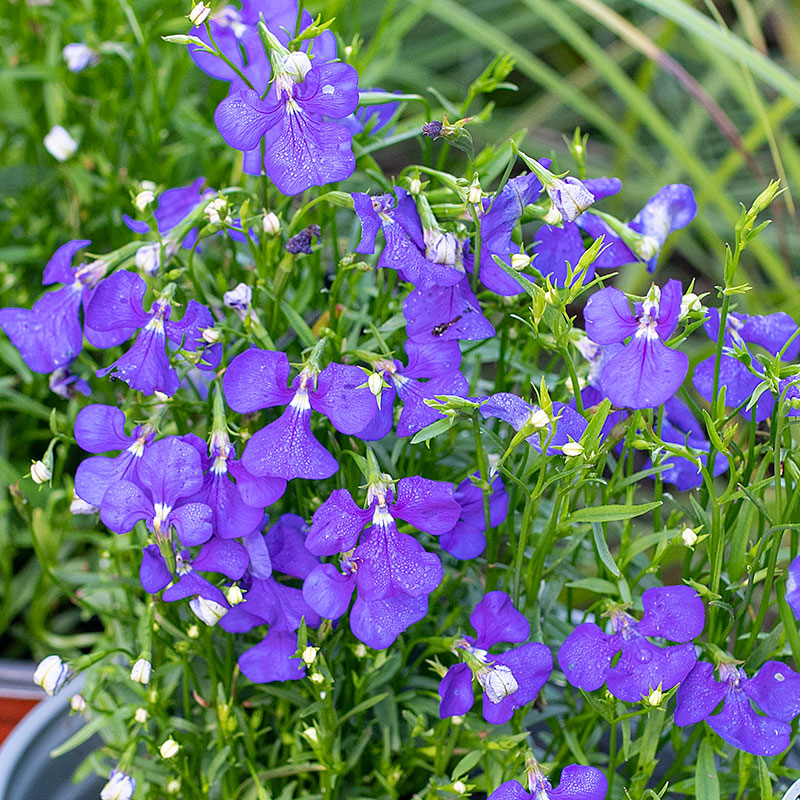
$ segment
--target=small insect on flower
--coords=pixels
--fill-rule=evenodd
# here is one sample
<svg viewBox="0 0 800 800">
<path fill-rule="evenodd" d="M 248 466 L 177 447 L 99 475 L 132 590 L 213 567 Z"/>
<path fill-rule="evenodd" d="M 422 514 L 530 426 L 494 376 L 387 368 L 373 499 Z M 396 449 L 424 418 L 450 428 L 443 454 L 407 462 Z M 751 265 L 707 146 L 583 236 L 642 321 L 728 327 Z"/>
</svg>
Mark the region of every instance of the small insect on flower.
<svg viewBox="0 0 800 800">
<path fill-rule="evenodd" d="M 59 656 L 55 655 L 50 655 L 41 661 L 35 670 L 33 678 L 34 683 L 44 689 L 47 694 L 51 696 L 55 695 L 60 689 L 66 681 L 69 674 L 69 666 L 61 660 Z"/>
</svg>

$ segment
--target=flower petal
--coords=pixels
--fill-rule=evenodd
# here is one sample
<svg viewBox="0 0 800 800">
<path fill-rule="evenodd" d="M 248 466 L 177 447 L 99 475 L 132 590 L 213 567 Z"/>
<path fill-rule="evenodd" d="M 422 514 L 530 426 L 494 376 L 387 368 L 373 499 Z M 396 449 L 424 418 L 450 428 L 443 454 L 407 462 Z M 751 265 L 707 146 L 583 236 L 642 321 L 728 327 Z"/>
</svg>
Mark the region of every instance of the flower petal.
<svg viewBox="0 0 800 800">
<path fill-rule="evenodd" d="M 454 488 L 452 484 L 419 477 L 409 477 L 399 480 L 397 487 L 397 499 L 390 506 L 391 515 L 404 520 L 418 529 L 434 535 L 449 531 L 458 519 L 461 508 L 454 498 Z"/>
<path fill-rule="evenodd" d="M 463 662 L 450 667 L 438 686 L 438 692 L 440 697 L 439 714 L 442 719 L 458 715 L 463 715 L 469 712 L 474 702 L 473 680 L 472 673 L 468 665 Z"/>
<path fill-rule="evenodd" d="M 599 344 L 611 344 L 619 342 L 632 335 L 638 330 L 639 323 L 632 313 L 626 296 L 620 291 L 612 287 L 606 287 L 591 295 L 584 310 L 585 329 L 588 337 L 593 341 Z"/>
<path fill-rule="evenodd" d="M 478 648 L 488 650 L 495 644 L 502 642 L 521 642 L 528 638 L 530 631 L 530 625 L 522 613 L 515 608 L 509 595 L 502 591 L 492 591 L 485 594 L 476 606 L 470 617 L 470 622 L 477 634 L 476 644 Z"/>
<path fill-rule="evenodd" d="M 223 378 L 223 389 L 227 403 L 235 412 L 248 413 L 278 405 L 285 405 L 292 401 L 294 393 L 288 386 L 290 367 L 286 353 L 261 350 L 252 348 L 235 357 L 227 369 Z"/>
<path fill-rule="evenodd" d="M 361 509 L 354 501 L 347 489 L 339 489 L 331 492 L 327 500 L 314 512 L 305 545 L 310 552 L 317 556 L 330 555 L 347 551 L 355 547 L 361 530 L 373 514 L 371 509 Z"/>
<path fill-rule="evenodd" d="M 692 587 L 683 585 L 651 587 L 644 592 L 642 598 L 645 614 L 636 627 L 642 635 L 660 637 L 675 642 L 689 642 L 701 634 L 705 623 L 705 614 L 703 602 L 698 594 Z"/>
<path fill-rule="evenodd" d="M 587 691 L 593 691 L 604 685 L 613 658 L 623 645 L 619 634 L 608 636 L 595 623 L 584 623 L 577 626 L 567 638 L 558 653 L 558 662 L 561 669 L 569 683 Z"/>
<path fill-rule="evenodd" d="M 369 601 L 358 595 L 350 613 L 350 624 L 353 634 L 362 642 L 373 649 L 380 650 L 387 648 L 396 640 L 397 636 L 413 624 L 426 616 L 428 608 L 428 596 L 424 594 L 417 597 L 411 597 L 401 593 L 377 600 Z"/>
<path fill-rule="evenodd" d="M 308 604 L 312 608 L 323 618 L 334 620 L 345 614 L 350 603 L 355 586 L 355 574 L 343 574 L 332 564 L 320 564 L 311 572 L 305 580 L 302 588 L 304 598 Z"/>
</svg>

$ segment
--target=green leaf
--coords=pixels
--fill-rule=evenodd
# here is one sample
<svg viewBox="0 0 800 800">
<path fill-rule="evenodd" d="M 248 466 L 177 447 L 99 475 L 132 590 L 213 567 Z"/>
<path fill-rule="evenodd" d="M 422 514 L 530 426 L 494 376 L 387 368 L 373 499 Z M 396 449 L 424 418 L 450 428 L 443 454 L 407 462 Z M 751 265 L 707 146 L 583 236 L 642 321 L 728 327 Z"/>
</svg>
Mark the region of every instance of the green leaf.
<svg viewBox="0 0 800 800">
<path fill-rule="evenodd" d="M 761 800 L 773 800 L 773 795 L 771 783 L 769 775 L 769 771 L 763 756 L 758 756 L 757 759 L 759 767 L 759 782 L 760 786 Z"/>
<path fill-rule="evenodd" d="M 478 764 L 483 754 L 481 750 L 475 750 L 470 752 L 469 752 L 459 760 L 452 773 L 451 778 L 452 781 L 456 781 L 459 777 L 466 774 L 474 767 Z"/>
<path fill-rule="evenodd" d="M 704 739 L 700 744 L 696 768 L 696 789 L 695 793 L 697 800 L 720 800 L 719 780 L 715 763 L 713 748 L 710 739 Z"/>
<path fill-rule="evenodd" d="M 573 523 L 590 522 L 604 522 L 630 519 L 644 514 L 662 505 L 661 500 L 638 505 L 604 505 L 578 509 L 569 516 L 568 521 Z"/>
<path fill-rule="evenodd" d="M 620 572 L 608 547 L 602 527 L 601 523 L 593 522 L 592 526 L 594 542 L 599 556 L 605 567 L 616 577 L 620 577 Z"/>
<path fill-rule="evenodd" d="M 582 589 L 601 594 L 616 596 L 618 592 L 617 586 L 606 580 L 598 578 L 586 578 L 566 583 L 567 588 Z"/>
<path fill-rule="evenodd" d="M 417 432 L 411 440 L 411 444 L 415 444 L 426 441 L 448 431 L 456 423 L 456 417 L 452 416 L 437 421 Z"/>
<path fill-rule="evenodd" d="M 385 692 L 371 697 L 355 706 L 340 718 L 340 723 L 349 718 L 365 711 L 382 701 L 386 697 L 388 693 Z"/>
</svg>

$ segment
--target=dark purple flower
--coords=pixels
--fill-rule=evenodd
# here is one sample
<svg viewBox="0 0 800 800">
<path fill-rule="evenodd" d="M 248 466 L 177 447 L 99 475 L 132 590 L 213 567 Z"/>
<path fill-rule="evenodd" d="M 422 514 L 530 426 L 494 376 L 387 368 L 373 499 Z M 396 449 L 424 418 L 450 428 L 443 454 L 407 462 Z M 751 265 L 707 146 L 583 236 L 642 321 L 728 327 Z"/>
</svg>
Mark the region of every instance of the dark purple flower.
<svg viewBox="0 0 800 800">
<path fill-rule="evenodd" d="M 433 286 L 425 290 L 416 289 L 409 294 L 403 305 L 403 314 L 407 322 L 406 330 L 410 339 L 421 344 L 461 340 L 479 340 L 494 337 L 495 329 L 482 313 L 479 303 L 469 284 L 469 278 L 465 277 L 455 286 Z"/>
<path fill-rule="evenodd" d="M 459 283 L 464 276 L 463 245 L 453 234 L 435 230 L 424 230 L 413 196 L 400 187 L 394 186 L 396 199 L 390 193 L 373 197 L 363 193 L 352 194 L 354 207 L 362 226 L 361 238 L 355 249 L 357 253 L 370 254 L 375 252 L 375 240 L 379 229 L 383 232 L 385 244 L 378 261 L 377 267 L 397 270 L 402 278 L 421 290 L 436 286 L 452 286 Z"/>
<path fill-rule="evenodd" d="M 529 623 L 514 606 L 509 596 L 503 591 L 493 591 L 486 594 L 473 610 L 470 621 L 477 634 L 477 638 L 465 637 L 456 642 L 456 652 L 464 654 L 465 662 L 451 667 L 439 685 L 440 718 L 466 714 L 472 707 L 474 700 L 472 685 L 473 675 L 483 689 L 483 717 L 492 724 L 502 724 L 510 720 L 515 710 L 534 700 L 552 672 L 552 658 L 549 648 L 539 643 L 530 643 L 498 655 L 489 654 L 489 649 L 499 642 L 522 642 L 529 636 Z"/>
<path fill-rule="evenodd" d="M 798 619 L 800 619 L 800 556 L 794 558 L 789 567 L 787 572 L 786 583 L 786 594 L 785 596 L 787 604 L 791 607 Z"/>
<path fill-rule="evenodd" d="M 253 151 L 265 136 L 264 167 L 268 176 L 283 194 L 295 195 L 313 186 L 321 186 L 350 177 L 355 166 L 350 133 L 342 124 L 322 119 L 341 119 L 352 113 L 358 104 L 358 75 L 351 66 L 340 62 L 314 65 L 303 51 L 289 53 L 271 33 L 270 59 L 274 81 L 265 101 L 256 91 L 245 89 L 234 92 L 221 102 L 215 113 L 215 123 L 224 140 L 235 149 Z"/>
<path fill-rule="evenodd" d="M 558 786 L 554 789 L 550 782 L 536 766 L 528 772 L 528 791 L 517 781 L 511 780 L 502 784 L 490 794 L 487 800 L 604 800 L 608 790 L 608 783 L 604 774 L 595 767 L 572 764 L 563 769 Z"/>
<path fill-rule="evenodd" d="M 613 355 L 604 365 L 601 374 L 601 385 L 604 393 L 615 406 L 639 409 L 659 406 L 676 393 L 682 384 L 688 369 L 688 358 L 685 354 L 667 347 L 664 343 L 671 335 L 677 326 L 682 296 L 681 283 L 670 279 L 662 289 L 653 285 L 644 302 L 637 305 L 636 315 L 632 314 L 626 296 L 614 287 L 606 287 L 590 297 L 584 311 L 587 335 L 593 341 L 604 346 L 619 343 L 630 337 L 628 344 Z"/>
<path fill-rule="evenodd" d="M 692 640 L 702 632 L 705 620 L 703 603 L 693 587 L 679 586 L 653 587 L 645 591 L 642 597 L 644 616 L 639 622 L 619 607 L 612 608 L 610 615 L 614 632 L 608 636 L 595 623 L 583 623 L 573 630 L 559 650 L 558 663 L 571 685 L 593 692 L 607 682 L 610 694 L 626 702 L 637 702 L 659 687 L 665 691 L 679 684 L 694 667 L 697 658 Z M 653 644 L 645 637 L 657 637 L 684 644 L 662 647 Z M 619 661 L 612 666 L 613 658 L 621 651 Z"/>
<path fill-rule="evenodd" d="M 464 560 L 475 558 L 484 552 L 486 544 L 486 530 L 483 503 L 483 491 L 467 477 L 456 487 L 454 498 L 462 508 L 459 518 L 454 528 L 440 535 L 439 542 L 441 547 L 455 557 Z M 493 529 L 504 522 L 507 516 L 508 494 L 498 473 L 490 482 L 491 493 L 489 498 L 490 524 Z"/>
<path fill-rule="evenodd" d="M 79 498 L 95 506 L 100 506 L 106 491 L 110 486 L 120 481 L 137 481 L 138 470 L 143 454 L 154 439 L 155 429 L 153 425 L 136 426 L 130 435 L 125 433 L 125 414 L 114 406 L 94 404 L 84 407 L 77 415 L 74 427 L 75 439 L 81 448 L 92 453 L 103 453 L 113 451 L 122 451 L 117 457 L 89 457 L 79 465 L 75 477 L 75 492 Z"/>
<path fill-rule="evenodd" d="M 92 393 L 88 382 L 71 373 L 68 365 L 57 369 L 49 375 L 49 388 L 56 394 L 67 399 L 71 399 L 76 397 L 78 393 L 88 396 Z"/>
<path fill-rule="evenodd" d="M 209 309 L 191 299 L 181 321 L 170 321 L 171 303 L 164 297 L 157 299 L 148 313 L 141 309 L 147 287 L 141 276 L 125 271 L 119 271 L 98 285 L 86 313 L 87 325 L 104 335 L 105 348 L 120 344 L 129 338 L 133 331 L 142 329 L 131 349 L 109 366 L 96 372 L 99 378 L 114 372 L 115 378 L 148 395 L 158 391 L 171 396 L 179 388 L 179 379 L 167 355 L 167 341 L 215 367 L 221 356 L 221 344 L 207 346 L 202 332 L 215 324 Z M 93 335 L 87 330 L 87 338 L 94 343 Z"/>
<path fill-rule="evenodd" d="M 286 242 L 285 249 L 292 254 L 312 254 L 312 244 L 314 239 L 320 241 L 321 230 L 319 225 L 312 224 L 292 237 Z"/>
<path fill-rule="evenodd" d="M 365 375 L 358 367 L 332 363 L 320 372 L 309 363 L 292 382 L 292 389 L 287 386 L 290 369 L 288 359 L 284 353 L 251 349 L 237 356 L 226 371 L 223 384 L 226 397 L 231 408 L 241 413 L 250 413 L 262 409 L 282 405 L 288 406 L 279 419 L 256 432 L 248 442 L 241 463 L 254 476 L 273 476 L 289 480 L 294 478 L 323 479 L 332 476 L 338 469 L 338 463 L 312 434 L 310 424 L 312 409 L 326 416 L 337 430 L 348 435 L 357 434 L 366 427 L 377 411 L 376 399 L 365 385 Z"/>
<path fill-rule="evenodd" d="M 186 501 L 200 490 L 203 480 L 201 460 L 197 450 L 174 435 L 153 443 L 146 449 L 137 467 L 136 482 L 126 479 L 118 480 L 107 489 L 102 500 L 100 515 L 105 525 L 117 533 L 128 533 L 142 519 L 157 538 L 168 539 L 171 525 L 175 527 L 179 539 L 184 546 L 191 546 L 205 543 L 212 535 L 211 510 L 206 504 Z"/>
<path fill-rule="evenodd" d="M 547 455 L 559 454 L 561 447 L 571 441 L 578 441 L 586 430 L 587 422 L 579 413 L 564 403 L 553 402 L 553 418 L 550 418 L 544 410 L 527 402 L 518 396 L 508 393 L 498 393 L 485 398 L 479 398 L 484 401 L 479 409 L 484 418 L 498 417 L 509 424 L 518 432 L 528 425 L 532 434 L 525 439 L 532 447 L 541 452 L 542 436 L 548 444 Z"/>
<path fill-rule="evenodd" d="M 83 333 L 80 318 L 81 305 L 86 307 L 95 291 L 94 287 L 105 274 L 109 264 L 101 260 L 73 267 L 72 262 L 77 251 L 89 245 L 90 240 L 75 240 L 59 247 L 44 269 L 43 284 L 62 283 L 64 288 L 46 294 L 34 303 L 32 309 L 14 308 L 0 308 L 0 324 L 30 369 L 40 373 L 51 373 L 70 364 L 82 349 Z M 108 346 L 97 341 L 98 346 Z"/>
<path fill-rule="evenodd" d="M 604 220 L 590 211 L 581 215 L 576 222 L 594 239 L 603 236 L 606 247 L 593 265 L 598 268 L 614 268 L 627 264 L 641 261 L 646 262 L 648 271 L 653 272 L 656 267 L 659 254 L 669 234 L 688 225 L 696 217 L 697 205 L 692 188 L 682 184 L 672 184 L 662 188 L 657 194 L 650 198 L 640 212 L 621 230 L 615 230 Z"/>
<path fill-rule="evenodd" d="M 722 738 L 739 749 L 756 755 L 769 756 L 776 755 L 789 747 L 791 730 L 790 722 L 800 714 L 800 675 L 778 661 L 767 661 L 754 678 L 747 678 L 746 672 L 734 663 L 723 663 L 719 665 L 720 682 L 713 678 L 713 665 L 700 661 L 679 686 L 676 698 L 675 724 L 683 726 L 704 721 Z M 711 714 L 720 703 L 724 703 L 721 712 Z M 752 702 L 762 711 L 762 715 L 756 714 Z"/>
<path fill-rule="evenodd" d="M 727 315 L 723 354 L 720 360 L 718 388 L 725 387 L 725 405 L 732 408 L 746 404 L 762 381 L 763 367 L 752 358 L 753 367 L 757 375 L 730 353 L 736 348 L 750 354 L 749 345 L 756 345 L 767 351 L 771 356 L 776 356 L 786 345 L 782 359 L 788 361 L 796 359 L 800 346 L 800 335 L 796 337 L 786 346 L 799 327 L 788 314 L 781 312 L 763 316 L 753 316 L 731 312 Z M 708 401 L 712 400 L 714 384 L 715 356 L 710 356 L 698 364 L 693 375 L 693 383 L 699 394 Z M 775 399 L 771 392 L 765 390 L 755 403 L 755 419 L 760 422 L 770 416 L 774 408 Z M 704 326 L 709 337 L 716 342 L 719 334 L 720 317 L 718 309 L 709 309 Z M 741 411 L 749 418 L 749 412 Z"/>
<path fill-rule="evenodd" d="M 398 481 L 396 494 L 382 479 L 370 482 L 367 509 L 359 508 L 347 490 L 335 490 L 314 514 L 305 547 L 315 555 L 353 554 L 343 556 L 341 573 L 332 564 L 320 565 L 309 576 L 304 585 L 304 595 L 309 604 L 321 614 L 341 615 L 346 610 L 354 590 L 358 589 L 358 597 L 351 613 L 351 628 L 356 636 L 375 649 L 384 649 L 408 626 L 422 618 L 427 610 L 427 596 L 439 585 L 442 575 L 441 563 L 436 555 L 427 552 L 416 539 L 397 530 L 395 518 L 401 518 L 418 529 L 436 536 L 451 529 L 458 518 L 460 507 L 454 499 L 452 485 L 419 477 L 410 477 Z M 365 534 L 360 533 L 369 524 Z"/>
</svg>

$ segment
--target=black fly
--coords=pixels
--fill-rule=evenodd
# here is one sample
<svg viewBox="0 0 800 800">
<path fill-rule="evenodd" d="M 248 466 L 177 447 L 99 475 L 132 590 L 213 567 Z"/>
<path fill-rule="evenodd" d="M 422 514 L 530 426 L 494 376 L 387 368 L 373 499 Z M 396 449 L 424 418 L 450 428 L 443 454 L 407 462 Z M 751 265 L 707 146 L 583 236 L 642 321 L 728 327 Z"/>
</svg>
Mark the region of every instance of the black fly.
<svg viewBox="0 0 800 800">
<path fill-rule="evenodd" d="M 462 317 L 462 315 L 459 315 L 449 322 L 442 323 L 437 325 L 433 328 L 432 333 L 435 336 L 442 336 L 448 329 L 450 327 L 459 321 Z"/>
</svg>

